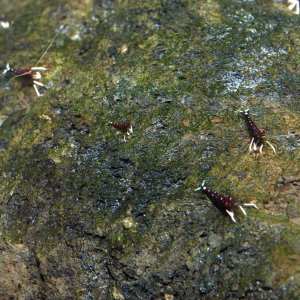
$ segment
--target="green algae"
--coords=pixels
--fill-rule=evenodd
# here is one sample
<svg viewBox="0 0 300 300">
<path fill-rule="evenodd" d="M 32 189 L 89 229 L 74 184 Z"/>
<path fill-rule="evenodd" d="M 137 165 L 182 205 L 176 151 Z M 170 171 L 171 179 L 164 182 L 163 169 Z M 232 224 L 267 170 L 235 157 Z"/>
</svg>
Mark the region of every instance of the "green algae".
<svg viewBox="0 0 300 300">
<path fill-rule="evenodd" d="M 30 89 L 22 90 L 17 82 L 11 82 L 9 92 L 1 89 L 1 115 L 9 116 L 1 126 L 1 139 L 6 142 L 0 154 L 2 175 L 1 179 L 1 235 L 5 241 L 33 244 L 46 256 L 60 244 L 61 237 L 72 240 L 72 234 L 82 236 L 88 235 L 108 240 L 107 248 L 123 265 L 123 272 L 136 266 L 138 272 L 128 278 L 148 278 L 157 273 L 166 278 L 185 264 L 197 274 L 194 278 L 186 271 L 183 290 L 190 290 L 189 279 L 195 286 L 208 278 L 202 294 L 226 296 L 229 290 L 241 295 L 256 281 L 269 282 L 274 275 L 274 290 L 288 283 L 288 279 L 298 271 L 292 264 L 296 250 L 291 244 L 297 233 L 298 224 L 284 240 L 290 226 L 284 209 L 279 206 L 286 198 L 273 192 L 282 174 L 299 161 L 299 150 L 287 151 L 276 138 L 299 127 L 298 81 L 299 20 L 269 3 L 245 4 L 233 4 L 229 2 L 165 1 L 141 2 L 123 1 L 108 5 L 107 9 L 89 1 L 86 6 L 66 1 L 63 9 L 66 13 L 65 27 L 42 62 L 48 69 L 45 80 L 51 86 L 39 100 Z M 55 0 L 52 5 L 25 3 L 10 32 L 16 50 L 11 61 L 11 46 L 6 35 L 0 37 L 4 49 L 1 59 L 19 67 L 36 62 L 53 36 L 62 20 L 47 21 L 54 9 Z M 247 220 L 242 219 L 240 225 L 231 224 L 207 199 L 202 199 L 193 191 L 205 177 L 214 189 L 247 202 L 255 202 L 259 207 L 259 211 L 249 211 Z M 275 144 L 278 151 L 277 157 L 269 151 L 259 159 L 247 154 L 249 137 L 242 119 L 237 111 L 249 106 L 253 109 L 253 118 L 260 128 L 267 128 L 268 139 Z M 134 133 L 126 144 L 109 123 L 129 120 L 133 122 Z M 259 251 L 253 252 L 257 260 L 239 256 L 237 249 L 245 241 L 255 246 L 256 241 L 254 237 L 261 237 Z M 208 252 L 209 243 L 206 237 L 224 230 L 225 241 Z M 19 194 L 27 198 L 31 211 L 17 206 L 10 197 L 10 192 Z M 264 210 L 265 201 L 275 202 L 274 211 Z M 223 265 L 214 260 L 222 250 L 225 254 Z M 242 83 L 235 91 L 227 83 Z M 244 228 L 255 233 L 252 237 L 245 235 Z M 133 227 L 124 226 L 124 220 L 130 220 Z M 19 220 L 13 225 L 7 224 L 8 219 Z M 6 203 L 12 203 L 17 207 L 14 212 Z M 8 16 L 16 14 L 13 8 L 9 8 Z M 215 267 L 221 272 L 219 276 L 211 270 Z M 275 231 L 279 240 L 271 242 Z M 34 224 L 27 215 L 36 217 Z M 151 249 L 150 254 L 145 255 L 145 249 Z M 231 263 L 230 254 L 236 259 Z M 235 280 L 239 271 L 244 272 Z"/>
</svg>

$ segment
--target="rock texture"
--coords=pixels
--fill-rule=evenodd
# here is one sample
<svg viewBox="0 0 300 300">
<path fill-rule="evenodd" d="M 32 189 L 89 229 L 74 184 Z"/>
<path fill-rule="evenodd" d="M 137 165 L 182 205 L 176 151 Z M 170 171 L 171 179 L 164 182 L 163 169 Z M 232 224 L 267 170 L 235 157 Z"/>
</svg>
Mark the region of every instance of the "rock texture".
<svg viewBox="0 0 300 300">
<path fill-rule="evenodd" d="M 56 1 L 0 0 L 1 12 L 10 23 L 10 28 L 0 28 L 0 64 L 3 70 L 7 62 L 16 68 L 40 65 L 47 68 L 43 81 L 48 89 L 40 89 L 43 97 L 37 98 L 32 87 L 24 85 L 22 79 L 1 75 L 0 90 L 0 299 L 165 299 L 296 299 L 300 292 L 300 150 L 299 16 L 289 12 L 284 3 L 269 1 L 128 1 L 116 0 Z M 203 195 L 194 191 L 204 179 L 215 190 L 243 201 L 256 203 L 258 210 L 247 209 L 248 216 L 238 215 L 236 225 Z M 259 128 L 266 130 L 267 139 L 277 148 L 277 156 L 267 145 L 263 155 L 256 156 L 248 153 L 250 139 L 242 117 L 237 111 L 251 108 L 252 117 Z M 134 130 L 124 143 L 123 135 L 110 124 L 131 121 Z M 58 34 L 48 52 L 38 61 L 58 29 Z"/>
</svg>

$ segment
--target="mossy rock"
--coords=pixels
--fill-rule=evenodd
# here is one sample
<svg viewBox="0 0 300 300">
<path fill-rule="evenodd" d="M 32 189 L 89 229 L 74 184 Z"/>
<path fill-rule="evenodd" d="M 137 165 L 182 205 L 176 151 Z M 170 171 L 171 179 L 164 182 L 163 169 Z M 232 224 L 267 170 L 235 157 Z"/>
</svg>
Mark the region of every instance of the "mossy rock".
<svg viewBox="0 0 300 300">
<path fill-rule="evenodd" d="M 1 252 L 0 259 L 0 299 L 279 299 L 296 299 L 300 292 L 299 220 L 300 172 L 299 37 L 300 19 L 283 4 L 270 1 L 83 1 L 0 1 L 3 15 L 11 23 L 8 29 L 0 27 L 0 65 L 3 69 L 8 61 L 15 69 L 38 65 L 48 67 L 41 81 L 48 87 L 40 90 L 43 95 L 37 98 L 31 86 L 23 87 L 21 78 L 10 79 L 2 74 L 0 84 L 0 158 L 1 162 L 0 223 Z M 238 214 L 236 225 L 203 195 L 194 191 L 205 178 L 212 189 L 245 202 L 255 202 L 259 210 L 247 209 L 247 217 Z M 266 138 L 277 148 L 276 156 L 266 143 L 263 155 L 248 154 L 250 138 L 242 116 L 237 112 L 250 107 L 252 117 L 259 128 L 266 130 Z M 125 138 L 110 124 L 129 121 L 133 126 L 133 133 Z M 38 61 L 57 31 L 60 31 L 45 55 Z"/>
</svg>

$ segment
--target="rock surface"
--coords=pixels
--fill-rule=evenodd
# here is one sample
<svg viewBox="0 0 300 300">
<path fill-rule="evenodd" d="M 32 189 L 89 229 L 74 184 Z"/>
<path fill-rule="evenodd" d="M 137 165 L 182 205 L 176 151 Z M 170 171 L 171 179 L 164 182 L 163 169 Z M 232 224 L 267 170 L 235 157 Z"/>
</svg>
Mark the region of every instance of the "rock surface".
<svg viewBox="0 0 300 300">
<path fill-rule="evenodd" d="M 32 1 L 0 0 L 1 12 L 10 23 L 10 28 L 0 28 L 0 64 L 3 70 L 7 62 L 16 68 L 34 67 L 59 28 L 61 29 L 49 50 L 38 64 L 48 69 L 41 81 L 47 85 L 47 90 L 39 89 L 44 96 L 37 98 L 32 87 L 22 85 L 22 78 L 10 79 L 2 75 L 0 85 L 0 157 L 1 163 L 0 190 L 0 299 L 168 299 L 296 299 L 300 292 L 300 125 L 299 39 L 300 17 L 287 10 L 283 3 L 270 1 L 185 1 L 179 0 L 157 1 L 88 0 L 82 1 Z M 203 195 L 194 191 L 204 179 L 215 190 L 243 201 L 256 203 L 258 210 L 247 209 L 248 217 L 239 214 L 236 225 Z M 277 156 L 267 146 L 263 155 L 247 154 L 250 139 L 239 111 L 250 107 L 253 119 L 260 129 L 266 129 L 267 139 L 277 148 Z M 123 123 L 129 120 L 133 125 L 133 133 L 124 140 L 122 135 L 109 122 Z"/>
</svg>

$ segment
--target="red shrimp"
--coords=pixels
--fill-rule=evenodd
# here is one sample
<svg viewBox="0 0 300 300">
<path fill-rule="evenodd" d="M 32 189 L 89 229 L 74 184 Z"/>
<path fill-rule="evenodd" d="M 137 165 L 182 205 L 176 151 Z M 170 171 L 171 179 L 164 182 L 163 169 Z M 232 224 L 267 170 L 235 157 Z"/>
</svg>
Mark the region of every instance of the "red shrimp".
<svg viewBox="0 0 300 300">
<path fill-rule="evenodd" d="M 42 67 L 30 67 L 23 69 L 15 69 L 10 66 L 8 62 L 5 69 L 2 73 L 15 76 L 11 79 L 20 77 L 21 80 L 22 78 L 23 84 L 25 84 L 31 86 L 33 86 L 38 97 L 42 96 L 41 95 L 38 89 L 38 85 L 44 87 L 44 84 L 40 81 L 42 77 L 41 72 L 47 71 L 46 70 L 46 68 Z"/>
<path fill-rule="evenodd" d="M 250 145 L 249 148 L 249 152 L 253 152 L 262 154 L 262 150 L 264 146 L 265 142 L 269 144 L 275 154 L 276 154 L 276 150 L 274 146 L 267 140 L 265 140 L 265 131 L 261 130 L 260 131 L 254 122 L 250 117 L 250 110 L 248 109 L 240 112 L 242 113 L 248 129 L 251 139 Z"/>
<path fill-rule="evenodd" d="M 243 204 L 239 201 L 231 197 L 227 197 L 223 195 L 208 188 L 206 184 L 206 181 L 204 180 L 201 186 L 196 189 L 195 188 L 195 192 L 200 190 L 205 194 L 206 194 L 213 204 L 219 208 L 220 209 L 226 212 L 230 217 L 232 221 L 236 223 L 236 220 L 234 215 L 234 211 L 235 211 L 238 206 L 245 216 L 246 216 L 246 212 L 243 207 L 253 207 L 257 209 L 256 205 L 252 203 L 243 203 Z"/>
<path fill-rule="evenodd" d="M 109 123 L 116 129 L 124 134 L 124 140 L 126 143 L 126 133 L 128 136 L 133 133 L 133 129 L 132 125 L 130 121 L 125 121 L 127 122 L 117 123 L 111 123 L 113 122 Z"/>
</svg>

